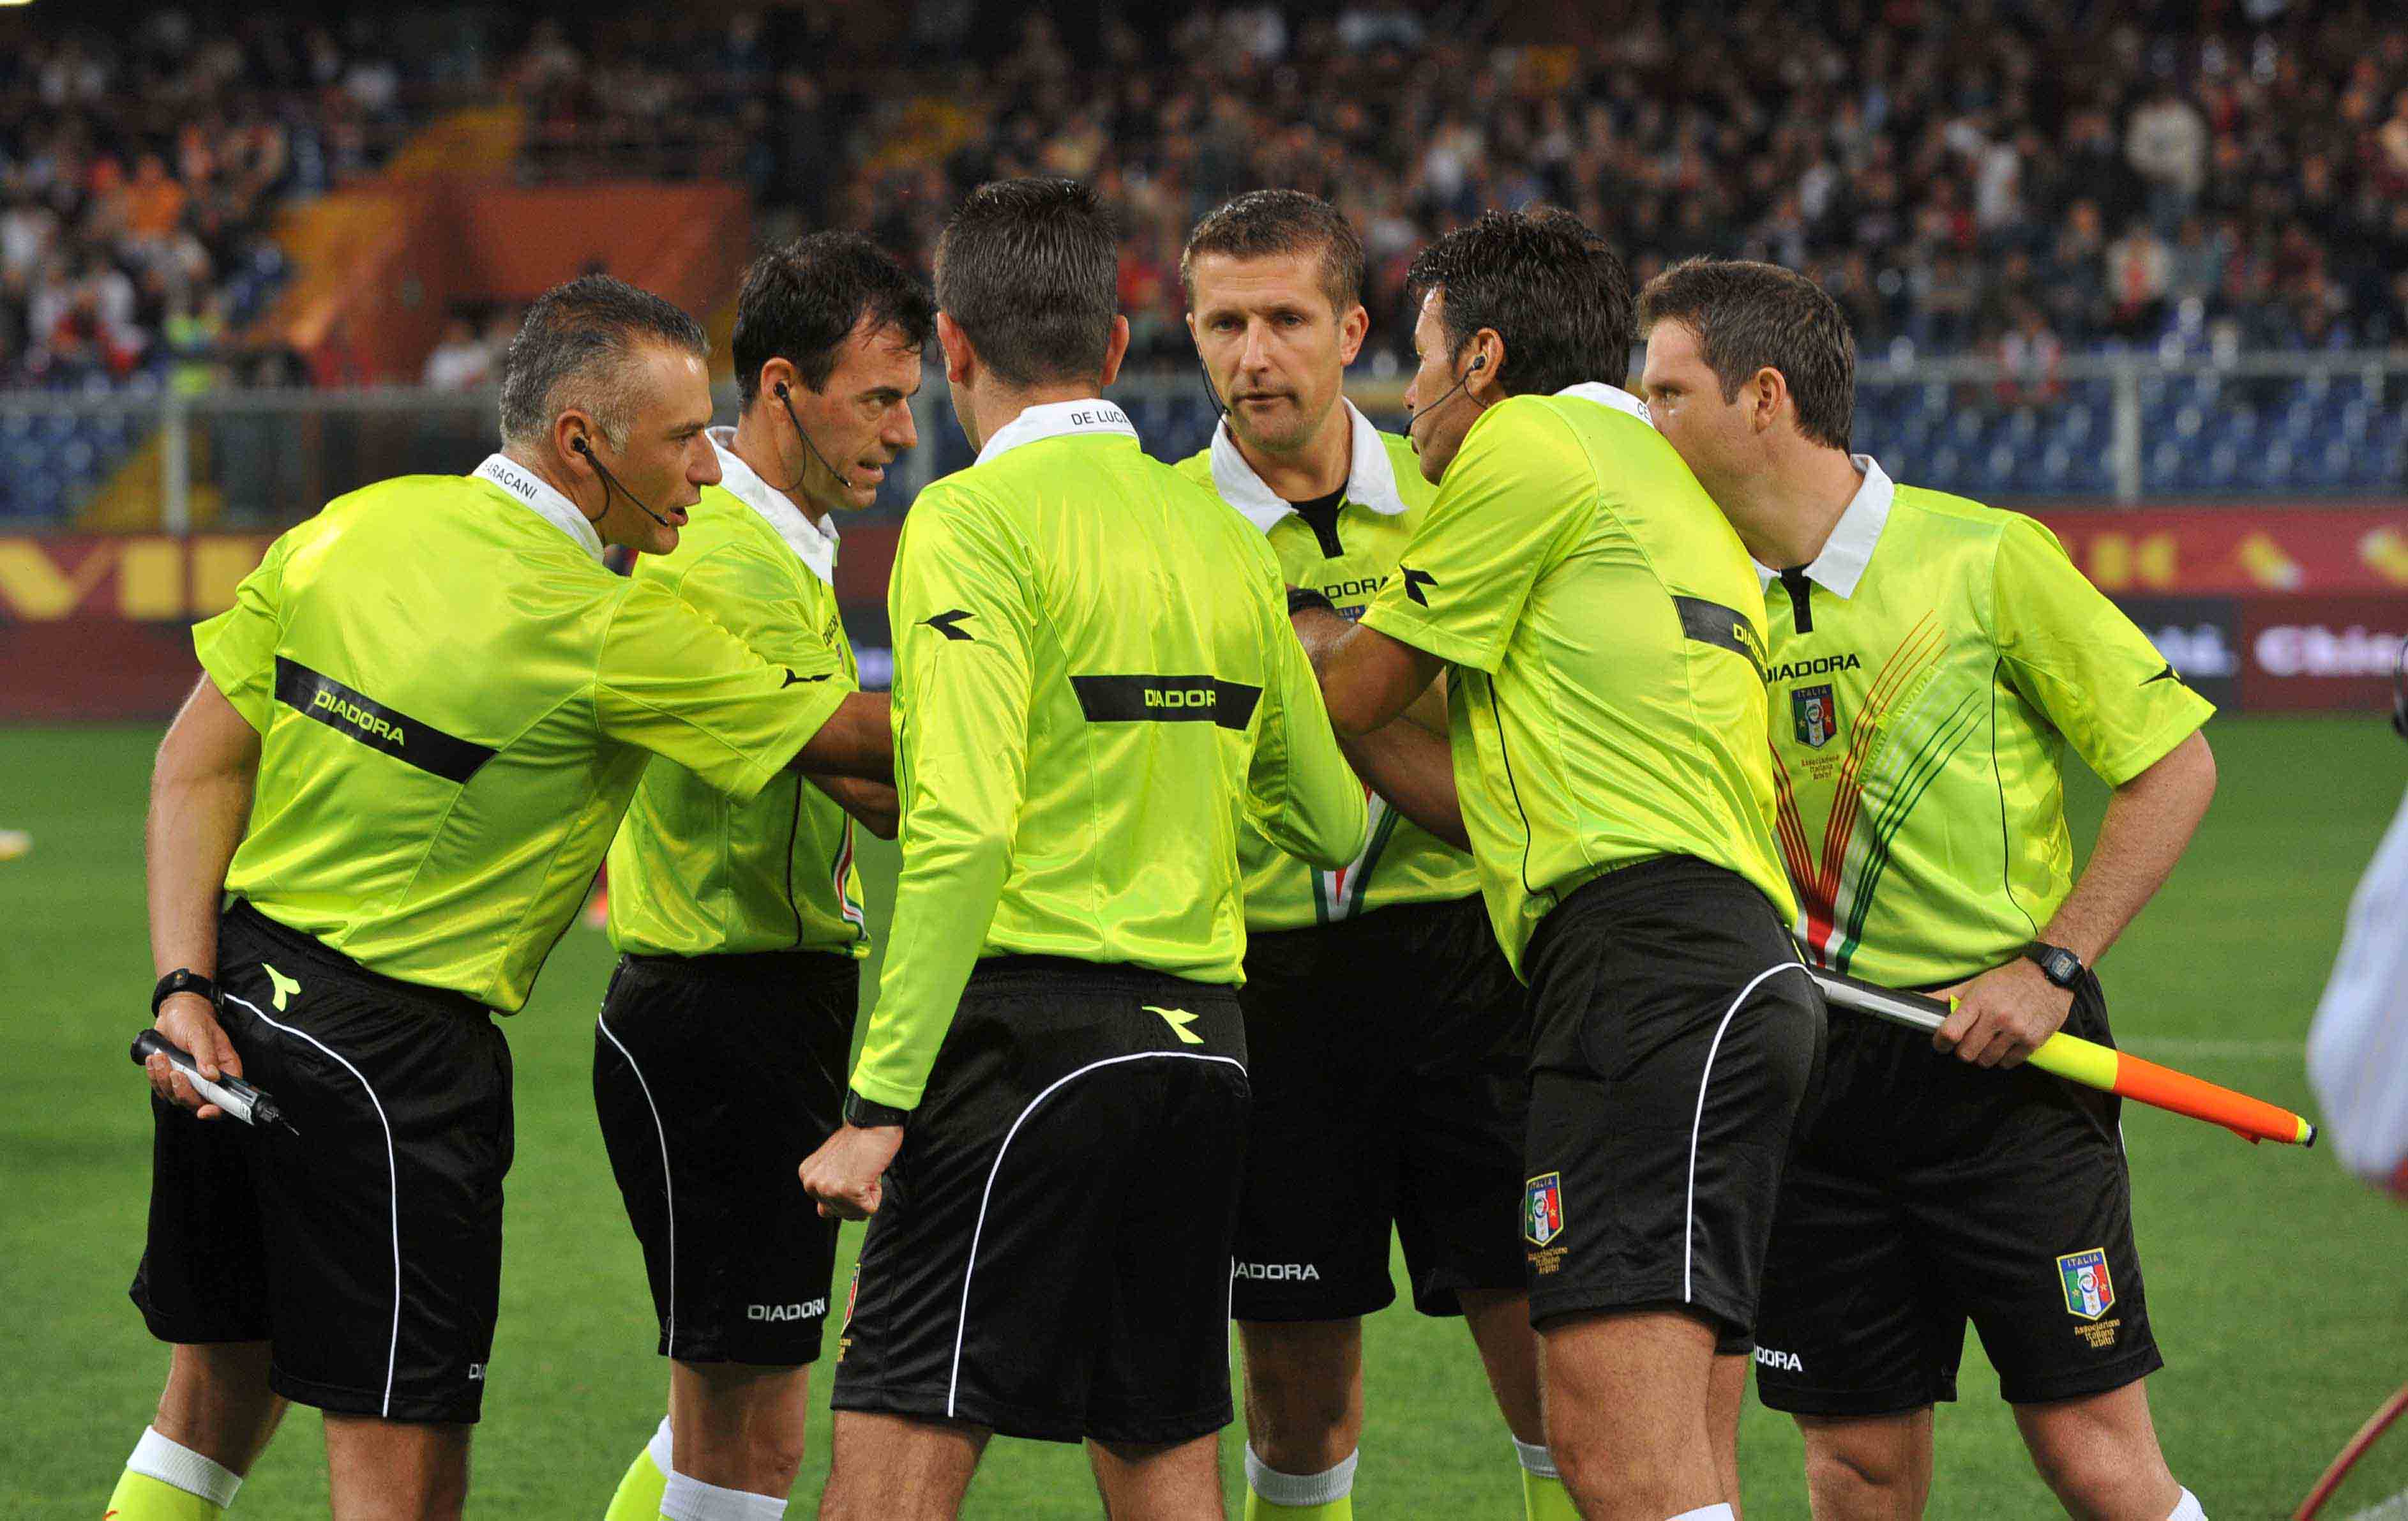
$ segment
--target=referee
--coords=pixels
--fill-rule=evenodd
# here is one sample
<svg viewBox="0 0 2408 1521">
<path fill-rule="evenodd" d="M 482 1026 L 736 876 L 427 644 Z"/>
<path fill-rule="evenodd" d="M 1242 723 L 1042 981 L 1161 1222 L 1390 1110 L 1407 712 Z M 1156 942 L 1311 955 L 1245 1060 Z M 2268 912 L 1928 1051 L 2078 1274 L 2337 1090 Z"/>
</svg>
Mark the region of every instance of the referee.
<svg viewBox="0 0 2408 1521">
<path fill-rule="evenodd" d="M 954 214 L 936 250 L 938 326 L 957 413 L 978 461 L 922 493 L 906 524 L 890 593 L 903 852 L 892 941 L 838 1133 L 801 1168 L 805 1187 L 837 1215 L 870 1215 L 835 1381 L 834 1465 L 821 1515 L 877 1519 L 953 1515 L 990 1434 L 1088 1442 L 1107 1511 L 1123 1515 L 1219 1514 L 1216 1431 L 1231 1418 L 1226 1355 L 1231 1250 L 1249 1101 L 1244 1032 L 1234 992 L 1245 942 L 1237 839 L 1241 817 L 1318 866 L 1340 867 L 1361 850 L 1366 809 L 1284 616 L 1276 559 L 1258 531 L 1145 453 L 1121 409 L 1096 398 L 1116 374 L 1129 330 L 1115 309 L 1117 246 L 1095 192 L 1072 180 L 1026 179 L 985 184 Z"/>
<path fill-rule="evenodd" d="M 1498 939 L 1531 990 L 1533 1082 L 1520 1216 L 1533 1320 L 1544 1342 L 1548 1445 L 1584 1514 L 1727 1519 L 1737 1498 L 1735 1423 L 1788 1133 L 1821 1056 L 1823 1008 L 1785 934 L 1792 902 L 1774 842 L 1760 646 L 1763 599 L 1741 543 L 1631 395 L 1610 382 L 1627 372 L 1635 326 L 1627 275 L 1615 255 L 1572 216 L 1543 210 L 1485 216 L 1426 248 L 1410 273 L 1421 299 L 1412 432 L 1438 499 L 1358 625 L 1312 610 L 1297 617 L 1341 732 L 1380 728 L 1445 668 L 1461 810 Z"/>
<path fill-rule="evenodd" d="M 1977 1328 L 2037 1467 L 2071 1514 L 2140 1521 L 2202 1514 L 2158 1452 L 2143 1380 L 2160 1366 L 2135 1250 L 2116 1099 L 2020 1067 L 2058 1028 L 2109 1043 L 2103 996 L 2091 969 L 2173 868 L 2214 791 L 2214 766 L 2200 727 L 2212 711 L 2032 519 L 1892 481 L 1870 456 L 1849 455 L 1854 347 L 1838 305 L 1808 279 L 1767 264 L 1692 260 L 1651 281 L 1641 306 L 1649 338 L 1643 383 L 1655 419 L 1739 529 L 1767 590 L 1780 840 L 1799 901 L 1796 934 L 1815 964 L 1888 985 L 1939 989 L 1958 1005 L 1935 1040 L 1860 1018 L 1834 1022 L 1824 1105 L 1804 1133 L 1777 1212 L 1756 1354 L 1759 1396 L 1801 1425 L 1816 1516 L 1919 1515 L 1931 1481 L 1933 1402 L 1952 1399 L 1967 1319 Z M 2062 808 L 2061 756 L 2067 743 L 2114 791 L 2079 881 Z"/>
<path fill-rule="evenodd" d="M 757 795 L 790 764 L 880 778 L 892 772 L 882 708 L 850 696 L 838 705 L 652 583 L 615 577 L 600 562 L 607 543 L 666 553 L 701 486 L 716 481 L 703 334 L 660 298 L 598 275 L 554 289 L 532 307 L 503 365 L 500 451 L 467 477 L 400 477 L 347 495 L 276 540 L 228 611 L 194 630 L 204 675 L 163 742 L 154 775 L 148 850 L 157 1028 L 212 1074 L 236 1071 L 276 1094 L 299 1136 L 221 1124 L 182 1078 L 153 1060 L 156 1134 L 148 1244 L 131 1296 L 174 1356 L 160 1407 L 111 1502 L 122 1521 L 217 1514 L 293 1399 L 322 1409 L 336 1513 L 457 1515 L 465 1500 L 468 1438 L 486 1387 L 499 1277 L 502 1179 L 512 1155 L 509 1055 L 491 1013 L 515 1012 L 576 910 L 651 753 L 680 762 L 738 798 Z"/>
<path fill-rule="evenodd" d="M 748 803 L 731 798 L 698 773 L 663 758 L 649 766 L 609 853 L 609 935 L 621 954 L 595 1032 L 594 1085 L 602 1133 L 648 1268 L 663 1354 L 672 1358 L 667 1417 L 632 1465 L 608 1514 L 611 1519 L 756 1517 L 781 1510 L 803 1453 L 809 1365 L 820 1353 L 838 1234 L 796 1185 L 794 1165 L 837 1128 L 867 934 L 854 856 L 854 813 L 882 839 L 896 833 L 893 788 L 866 782 L 783 775 Z M 634 573 L 692 604 L 835 705 L 858 689 L 858 669 L 835 601 L 836 512 L 870 506 L 886 467 L 915 441 L 910 407 L 934 315 L 927 294 L 896 262 L 859 234 L 826 231 L 759 257 L 738 293 L 733 342 L 741 408 L 736 427 L 709 431 L 722 482 L 702 491 L 675 555 L 641 558 Z"/>
<path fill-rule="evenodd" d="M 1314 870 L 1252 830 L 1240 836 L 1249 940 L 1241 997 L 1254 1100 L 1231 1309 L 1244 1350 L 1249 1515 L 1328 1521 L 1347 1515 L 1364 1412 L 1360 1317 L 1391 1303 L 1390 1234 L 1400 1236 L 1417 1310 L 1466 1318 L 1518 1452 L 1526 1505 L 1535 1517 L 1571 1512 L 1546 1450 L 1515 1219 L 1526 1099 L 1528 1025 L 1521 991 L 1485 918 L 1472 860 L 1372 798 L 1370 832 L 1361 854 L 1338 871 Z M 1366 336 L 1360 237 L 1334 206 L 1299 191 L 1266 189 L 1237 197 L 1198 222 L 1182 257 L 1190 327 L 1209 382 L 1229 409 L 1208 448 L 1178 466 L 1264 532 L 1289 583 L 1316 588 L 1354 615 L 1391 572 L 1434 495 L 1403 437 L 1383 434 L 1341 395 L 1344 373 Z"/>
</svg>

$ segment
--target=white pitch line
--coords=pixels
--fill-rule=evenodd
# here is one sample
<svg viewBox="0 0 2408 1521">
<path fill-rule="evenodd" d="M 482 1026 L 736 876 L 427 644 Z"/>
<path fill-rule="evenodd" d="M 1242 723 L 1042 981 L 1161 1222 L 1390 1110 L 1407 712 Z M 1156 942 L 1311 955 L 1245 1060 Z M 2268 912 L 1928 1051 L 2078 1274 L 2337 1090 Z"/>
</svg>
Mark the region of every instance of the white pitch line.
<svg viewBox="0 0 2408 1521">
<path fill-rule="evenodd" d="M 2404 1490 L 2390 1499 L 2355 1513 L 2347 1521 L 2408 1521 L 2408 1490 Z"/>
</svg>

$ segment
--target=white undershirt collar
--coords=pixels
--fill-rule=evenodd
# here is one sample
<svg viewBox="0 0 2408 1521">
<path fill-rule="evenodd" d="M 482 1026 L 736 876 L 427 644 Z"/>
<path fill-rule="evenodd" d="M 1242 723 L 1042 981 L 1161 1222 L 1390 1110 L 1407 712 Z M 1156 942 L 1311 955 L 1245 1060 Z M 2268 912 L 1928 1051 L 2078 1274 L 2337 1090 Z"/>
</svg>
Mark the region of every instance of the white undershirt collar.
<svg viewBox="0 0 2408 1521">
<path fill-rule="evenodd" d="M 1031 405 L 988 439 L 977 456 L 976 465 L 987 464 L 1013 449 L 1041 439 L 1071 435 L 1102 434 L 1139 437 L 1123 409 L 1114 403 L 1096 398 Z"/>
<path fill-rule="evenodd" d="M 1863 473 L 1863 480 L 1816 557 L 1803 569 L 1806 577 L 1844 599 L 1853 597 L 1885 526 L 1894 499 L 1894 483 L 1870 455 L 1852 454 L 1851 460 Z M 1779 576 L 1779 570 L 1756 564 L 1761 584 L 1768 588 Z"/>
<path fill-rule="evenodd" d="M 736 429 L 727 425 L 705 430 L 718 455 L 723 473 L 722 487 L 754 509 L 776 531 L 781 539 L 823 581 L 832 587 L 839 538 L 832 512 L 824 515 L 822 522 L 816 524 L 785 495 L 768 484 L 734 450 Z"/>
<path fill-rule="evenodd" d="M 599 564 L 604 558 L 604 544 L 591 521 L 562 493 L 530 470 L 500 452 L 489 455 L 471 475 L 493 482 L 540 516 L 555 524 Z"/>
<path fill-rule="evenodd" d="M 1212 481 L 1218 495 L 1266 534 L 1293 511 L 1293 506 L 1271 490 L 1245 458 L 1224 418 L 1213 435 L 1209 456 Z M 1342 500 L 1390 517 L 1405 512 L 1407 506 L 1398 490 L 1393 465 L 1379 431 L 1353 403 L 1340 396 L 1350 419 L 1350 466 Z"/>
<path fill-rule="evenodd" d="M 1586 400 L 1626 412 L 1642 422 L 1652 423 L 1652 419 L 1643 402 L 1636 395 L 1617 386 L 1598 381 L 1584 381 L 1564 388 L 1555 395 Z"/>
</svg>

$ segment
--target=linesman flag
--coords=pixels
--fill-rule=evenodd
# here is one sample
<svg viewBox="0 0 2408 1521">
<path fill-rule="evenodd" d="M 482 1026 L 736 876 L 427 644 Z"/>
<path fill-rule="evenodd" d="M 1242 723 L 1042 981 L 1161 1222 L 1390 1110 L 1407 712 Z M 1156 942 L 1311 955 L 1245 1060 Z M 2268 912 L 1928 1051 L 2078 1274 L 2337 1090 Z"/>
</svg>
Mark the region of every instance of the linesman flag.
<svg viewBox="0 0 2408 1521">
<path fill-rule="evenodd" d="M 2224 1126 L 2254 1142 L 2269 1140 L 2289 1144 L 2313 1145 L 2317 1132 L 2311 1123 L 2287 1110 L 2117 1050 L 2060 1032 L 2041 1044 L 2028 1059 L 2031 1065 L 2071 1082 Z M 1951 1012 L 1951 1003 L 1919 994 L 1887 988 L 1834 973 L 1809 969 L 1830 1004 L 1925 1032 L 1940 1029 Z"/>
</svg>

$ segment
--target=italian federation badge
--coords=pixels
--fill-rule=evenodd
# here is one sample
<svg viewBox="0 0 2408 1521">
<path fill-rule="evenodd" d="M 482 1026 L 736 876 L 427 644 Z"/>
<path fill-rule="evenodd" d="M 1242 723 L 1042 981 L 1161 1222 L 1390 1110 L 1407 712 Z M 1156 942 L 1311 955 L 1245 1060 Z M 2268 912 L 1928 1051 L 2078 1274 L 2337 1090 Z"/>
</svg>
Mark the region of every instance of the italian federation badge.
<svg viewBox="0 0 2408 1521">
<path fill-rule="evenodd" d="M 2086 1320 L 2097 1320 L 2114 1305 L 2115 1296 L 2103 1249 L 2093 1249 L 2056 1258 L 2068 1313 Z"/>
<path fill-rule="evenodd" d="M 1826 684 L 1793 689 L 1792 696 L 1794 730 L 1798 742 L 1811 748 L 1819 748 L 1836 735 L 1837 710 L 1834 684 Z"/>
<path fill-rule="evenodd" d="M 1525 1234 L 1528 1242 L 1542 1247 L 1548 1245 L 1563 1229 L 1563 1208 L 1559 1172 L 1551 1172 L 1529 1180 L 1526 1190 Z"/>
</svg>

